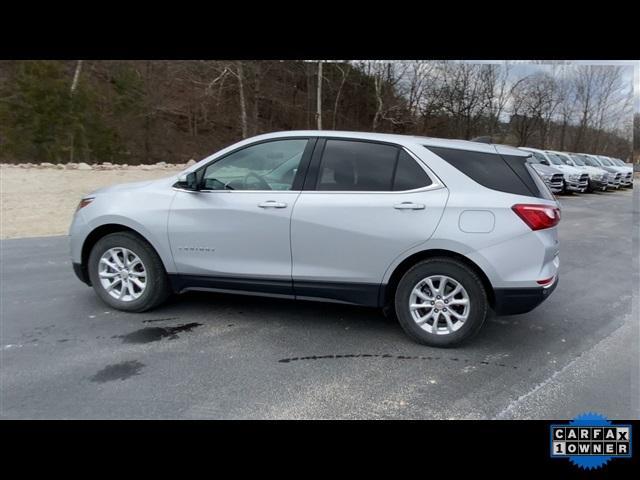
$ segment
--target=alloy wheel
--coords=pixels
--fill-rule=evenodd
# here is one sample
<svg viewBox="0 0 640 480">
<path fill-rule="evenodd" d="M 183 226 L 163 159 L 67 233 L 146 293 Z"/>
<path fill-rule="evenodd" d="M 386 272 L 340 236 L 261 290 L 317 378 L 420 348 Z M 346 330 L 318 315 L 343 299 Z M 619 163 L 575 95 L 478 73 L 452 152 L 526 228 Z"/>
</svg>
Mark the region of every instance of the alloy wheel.
<svg viewBox="0 0 640 480">
<path fill-rule="evenodd" d="M 457 281 L 450 277 L 442 275 L 434 275 L 422 279 L 414 286 L 409 298 L 409 308 L 412 318 L 418 326 L 429 333 L 440 335 L 450 334 L 460 329 L 468 318 L 470 309 L 470 298 L 464 287 Z"/>
<path fill-rule="evenodd" d="M 144 293 L 147 283 L 147 276 L 146 269 L 141 259 L 132 251 L 126 248 L 120 247 L 115 247 L 107 250 L 100 258 L 99 262 L 98 275 L 102 286 L 107 293 L 114 298 L 124 302 L 129 302 L 138 299 Z"/>
</svg>

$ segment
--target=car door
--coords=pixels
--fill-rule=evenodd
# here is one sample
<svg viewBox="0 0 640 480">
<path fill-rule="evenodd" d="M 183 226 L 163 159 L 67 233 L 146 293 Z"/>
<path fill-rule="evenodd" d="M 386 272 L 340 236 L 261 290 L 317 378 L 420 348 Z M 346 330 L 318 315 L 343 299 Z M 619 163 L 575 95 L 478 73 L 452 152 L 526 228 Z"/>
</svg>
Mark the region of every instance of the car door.
<svg viewBox="0 0 640 480">
<path fill-rule="evenodd" d="M 291 294 L 291 264 L 290 223 L 291 213 L 299 195 L 306 167 L 315 139 L 297 137 L 267 141 L 247 146 L 216 159 L 196 172 L 201 189 L 197 191 L 178 190 L 172 204 L 168 222 L 168 235 L 177 270 L 182 277 L 189 276 L 207 280 L 202 286 Z M 193 277 L 189 284 L 198 284 Z"/>
<path fill-rule="evenodd" d="M 294 290 L 297 297 L 321 297 L 348 302 L 373 305 L 377 304 L 378 289 L 387 268 L 400 254 L 430 238 L 439 222 L 449 193 L 416 157 L 397 145 L 357 140 L 330 138 L 318 141 L 304 186 L 293 211 L 291 227 Z"/>
</svg>

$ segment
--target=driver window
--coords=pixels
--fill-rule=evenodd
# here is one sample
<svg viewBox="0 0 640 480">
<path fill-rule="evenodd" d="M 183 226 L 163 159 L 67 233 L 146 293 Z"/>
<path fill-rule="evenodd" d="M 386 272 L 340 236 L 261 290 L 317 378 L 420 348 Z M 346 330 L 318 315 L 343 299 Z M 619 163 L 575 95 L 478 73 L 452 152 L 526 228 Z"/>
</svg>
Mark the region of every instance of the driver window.
<svg viewBox="0 0 640 480">
<path fill-rule="evenodd" d="M 203 177 L 203 189 L 211 190 L 291 190 L 296 173 L 308 140 L 304 139 L 295 139 L 291 140 L 278 140 L 250 146 L 226 156 L 207 167 Z"/>
</svg>

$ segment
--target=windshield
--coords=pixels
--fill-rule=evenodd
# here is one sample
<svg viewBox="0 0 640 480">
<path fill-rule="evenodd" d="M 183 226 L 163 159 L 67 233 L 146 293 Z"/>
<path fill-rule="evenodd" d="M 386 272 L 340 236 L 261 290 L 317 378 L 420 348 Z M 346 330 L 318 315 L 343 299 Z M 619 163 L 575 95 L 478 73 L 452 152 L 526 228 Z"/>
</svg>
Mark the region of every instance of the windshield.
<svg viewBox="0 0 640 480">
<path fill-rule="evenodd" d="M 571 155 L 571 158 L 576 165 L 581 166 L 585 166 L 585 162 L 584 161 L 580 156 L 576 155 Z"/>
<path fill-rule="evenodd" d="M 598 156 L 598 158 L 602 164 L 609 166 L 613 166 L 613 163 L 609 161 L 606 157 L 600 156 Z"/>
<path fill-rule="evenodd" d="M 611 161 L 616 165 L 621 166 L 625 166 L 625 164 L 622 160 L 618 159 L 610 158 Z"/>
<path fill-rule="evenodd" d="M 552 163 L 555 165 L 564 165 L 564 163 L 556 154 L 548 152 L 546 152 L 546 154 L 550 161 Z"/>
<path fill-rule="evenodd" d="M 529 155 L 531 156 L 526 157 L 526 163 L 533 164 L 542 164 L 542 162 L 537 158 L 533 155 Z"/>
<path fill-rule="evenodd" d="M 570 166 L 574 166 L 574 162 L 572 161 L 568 155 L 562 154 L 555 154 L 563 163 Z"/>
<path fill-rule="evenodd" d="M 603 164 L 597 158 L 592 156 L 582 155 L 582 157 L 587 165 L 589 165 L 597 167 L 602 167 Z"/>
</svg>

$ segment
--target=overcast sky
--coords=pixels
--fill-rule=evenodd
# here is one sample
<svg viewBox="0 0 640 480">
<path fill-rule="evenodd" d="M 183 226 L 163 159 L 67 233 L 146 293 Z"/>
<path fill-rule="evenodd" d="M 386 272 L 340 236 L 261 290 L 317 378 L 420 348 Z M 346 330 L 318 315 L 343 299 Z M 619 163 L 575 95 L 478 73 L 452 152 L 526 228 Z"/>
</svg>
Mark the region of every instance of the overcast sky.
<svg viewBox="0 0 640 480">
<path fill-rule="evenodd" d="M 546 71 L 550 70 L 553 64 L 596 65 L 601 65 L 624 66 L 629 68 L 624 68 L 623 73 L 627 80 L 627 84 L 633 92 L 634 98 L 635 112 L 640 114 L 640 61 L 636 60 L 573 60 L 559 61 L 555 60 L 549 61 L 541 61 L 521 60 L 469 60 L 465 62 L 476 64 L 503 64 L 507 62 L 514 65 L 511 74 L 514 79 L 539 71 Z M 376 60 L 380 62 L 385 60 Z"/>
<path fill-rule="evenodd" d="M 640 61 L 634 60 L 575 60 L 573 61 L 563 61 L 562 63 L 580 65 L 601 65 L 624 66 L 629 68 L 624 68 L 623 74 L 628 81 L 629 88 L 633 90 L 635 109 L 635 113 L 640 113 Z M 516 78 L 522 76 L 529 74 L 537 70 L 542 71 L 550 69 L 553 63 L 561 63 L 556 61 L 551 61 L 541 64 L 523 60 L 507 61 L 514 64 L 513 74 Z M 486 61 L 479 60 L 477 61 L 469 61 L 469 63 L 503 64 L 505 61 L 490 60 Z"/>
</svg>

